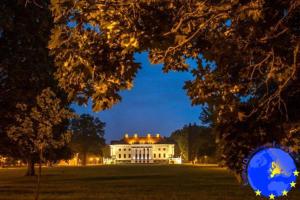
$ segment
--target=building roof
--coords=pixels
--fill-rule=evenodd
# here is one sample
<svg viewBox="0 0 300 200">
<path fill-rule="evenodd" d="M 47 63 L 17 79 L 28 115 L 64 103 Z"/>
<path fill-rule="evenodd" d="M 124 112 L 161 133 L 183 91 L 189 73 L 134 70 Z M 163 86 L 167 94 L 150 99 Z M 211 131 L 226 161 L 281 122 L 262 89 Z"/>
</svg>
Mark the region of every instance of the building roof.
<svg viewBox="0 0 300 200">
<path fill-rule="evenodd" d="M 163 144 L 170 143 L 166 141 L 165 138 L 160 136 L 160 134 L 152 135 L 149 133 L 145 136 L 140 136 L 137 134 L 133 134 L 135 135 L 130 136 L 127 134 L 124 135 L 123 139 L 122 139 L 118 141 L 111 141 L 111 144 Z"/>
</svg>

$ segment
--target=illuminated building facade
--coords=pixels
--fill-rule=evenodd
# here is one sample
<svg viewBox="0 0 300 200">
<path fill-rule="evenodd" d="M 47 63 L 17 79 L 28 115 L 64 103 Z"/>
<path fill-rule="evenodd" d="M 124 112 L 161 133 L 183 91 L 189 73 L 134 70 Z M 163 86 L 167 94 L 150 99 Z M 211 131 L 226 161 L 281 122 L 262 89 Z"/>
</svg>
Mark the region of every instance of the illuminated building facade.
<svg viewBox="0 0 300 200">
<path fill-rule="evenodd" d="M 126 133 L 124 137 L 121 141 L 112 141 L 110 147 L 110 151 L 112 160 L 116 163 L 169 163 L 173 159 L 174 155 L 174 144 L 166 142 L 164 138 L 157 134 L 153 137 L 151 134 L 147 134 L 147 136 L 139 136 L 135 134 L 131 137 Z"/>
</svg>

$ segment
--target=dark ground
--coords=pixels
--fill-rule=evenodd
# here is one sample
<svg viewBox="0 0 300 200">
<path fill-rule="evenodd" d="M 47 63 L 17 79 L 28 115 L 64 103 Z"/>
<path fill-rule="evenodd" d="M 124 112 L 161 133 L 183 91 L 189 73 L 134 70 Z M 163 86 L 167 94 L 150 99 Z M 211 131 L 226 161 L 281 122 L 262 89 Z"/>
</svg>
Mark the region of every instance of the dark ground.
<svg viewBox="0 0 300 200">
<path fill-rule="evenodd" d="M 123 200 L 187 200 L 191 199 L 204 200 L 247 200 L 264 199 L 256 197 L 252 190 L 247 186 L 242 186 L 237 183 L 235 179 L 229 172 L 224 169 L 212 167 L 206 167 L 179 165 L 130 165 L 126 166 L 116 165 L 112 166 L 78 167 L 65 167 L 43 168 L 41 200 L 92 200 L 96 199 Z M 0 200 L 34 200 L 35 177 L 24 177 L 25 169 L 0 169 Z M 300 200 L 300 192 L 298 186 L 296 189 L 288 194 L 288 200 Z"/>
</svg>

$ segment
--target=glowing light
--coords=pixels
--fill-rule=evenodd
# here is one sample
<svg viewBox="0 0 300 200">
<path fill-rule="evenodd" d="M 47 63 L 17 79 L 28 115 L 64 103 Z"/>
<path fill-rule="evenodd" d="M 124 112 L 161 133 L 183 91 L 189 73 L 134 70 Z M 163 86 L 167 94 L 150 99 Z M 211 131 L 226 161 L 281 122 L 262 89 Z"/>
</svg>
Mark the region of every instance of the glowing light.
<svg viewBox="0 0 300 200">
<path fill-rule="evenodd" d="M 272 193 L 269 197 L 269 199 L 273 200 L 272 199 L 274 200 L 275 198 L 275 197 Z"/>
</svg>

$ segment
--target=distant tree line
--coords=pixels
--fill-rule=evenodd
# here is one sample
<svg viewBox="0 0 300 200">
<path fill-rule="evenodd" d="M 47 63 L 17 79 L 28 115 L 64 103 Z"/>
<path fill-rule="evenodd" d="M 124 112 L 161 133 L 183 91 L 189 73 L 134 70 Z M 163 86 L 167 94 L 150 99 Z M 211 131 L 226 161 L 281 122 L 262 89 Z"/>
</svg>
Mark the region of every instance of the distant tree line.
<svg viewBox="0 0 300 200">
<path fill-rule="evenodd" d="M 103 151 L 105 147 L 104 131 L 105 123 L 101 122 L 99 119 L 87 114 L 83 114 L 78 118 L 76 118 L 71 120 L 70 129 L 71 129 L 73 134 L 72 137 L 70 144 L 71 149 L 75 152 L 79 154 L 79 158 L 81 161 L 81 163 L 84 167 L 87 163 L 87 158 L 89 154 L 95 155 L 98 156 L 103 156 Z"/>
<path fill-rule="evenodd" d="M 175 131 L 171 133 L 170 140 L 175 142 L 175 156 L 181 156 L 182 160 L 188 162 L 188 161 L 197 162 L 216 162 L 216 141 L 215 143 L 216 138 L 212 131 L 210 127 L 199 126 L 195 124 L 189 124 L 180 129 Z"/>
</svg>

